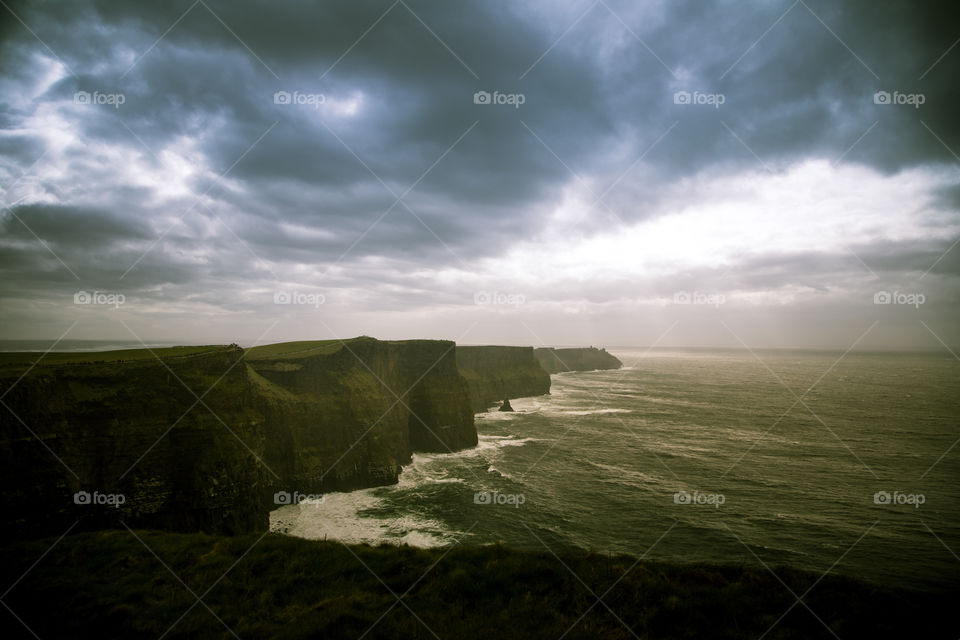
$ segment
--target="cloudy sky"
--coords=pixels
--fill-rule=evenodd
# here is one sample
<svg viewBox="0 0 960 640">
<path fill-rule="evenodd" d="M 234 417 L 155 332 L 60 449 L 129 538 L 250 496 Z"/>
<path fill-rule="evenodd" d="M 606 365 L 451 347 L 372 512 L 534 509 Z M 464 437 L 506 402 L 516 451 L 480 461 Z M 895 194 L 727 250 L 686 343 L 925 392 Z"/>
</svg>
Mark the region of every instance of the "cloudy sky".
<svg viewBox="0 0 960 640">
<path fill-rule="evenodd" d="M 3 2 L 0 16 L 0 339 L 85 339 L 239 343 L 354 336 L 448 338 L 462 343 L 943 348 L 960 344 L 960 82 L 960 30 L 946 3 L 854 0 L 662 1 L 588 0 L 525 2 L 422 0 L 240 2 L 224 0 Z"/>
</svg>

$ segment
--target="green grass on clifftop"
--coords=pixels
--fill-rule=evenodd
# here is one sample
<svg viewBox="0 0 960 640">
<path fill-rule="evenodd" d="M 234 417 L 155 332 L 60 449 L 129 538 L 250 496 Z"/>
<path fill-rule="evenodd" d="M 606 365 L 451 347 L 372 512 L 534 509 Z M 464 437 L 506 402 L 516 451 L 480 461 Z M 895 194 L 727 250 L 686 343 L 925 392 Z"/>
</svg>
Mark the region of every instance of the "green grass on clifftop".
<svg viewBox="0 0 960 640">
<path fill-rule="evenodd" d="M 366 336 L 359 336 L 354 338 L 341 339 L 285 342 L 252 347 L 245 350 L 245 356 L 246 360 L 262 360 L 276 358 L 289 359 L 331 354 L 345 347 L 349 347 L 364 342 L 380 342 L 397 345 L 408 344 L 418 341 L 414 340 L 382 341 Z"/>
<path fill-rule="evenodd" d="M 277 357 L 289 358 L 294 357 L 304 357 L 334 353 L 343 348 L 344 343 L 349 344 L 359 339 L 335 340 L 302 341 L 269 344 L 245 349 L 245 359 L 249 360 L 266 359 Z"/>
<path fill-rule="evenodd" d="M 884 589 L 849 579 L 775 568 L 775 572 L 745 567 L 681 566 L 642 562 L 623 556 L 519 552 L 498 546 L 458 546 L 448 549 L 355 546 L 303 540 L 274 534 L 231 537 L 119 530 L 70 535 L 50 549 L 54 539 L 17 543 L 0 548 L 0 573 L 9 590 L 3 601 L 39 638 L 116 638 L 139 637 L 206 638 L 253 638 L 354 638 L 427 638 L 577 638 L 759 638 L 822 638 L 955 638 L 960 629 L 946 596 Z M 11 613 L 0 608 L 0 632 L 4 638 L 34 637 Z"/>
<path fill-rule="evenodd" d="M 193 356 L 227 350 L 232 347 L 221 345 L 208 345 L 206 346 L 178 346 L 174 347 L 131 349 L 91 352 L 51 352 L 45 354 L 41 352 L 0 352 L 0 367 L 28 366 L 38 362 L 38 366 L 103 363 L 124 362 L 162 358 L 175 358 Z"/>
</svg>

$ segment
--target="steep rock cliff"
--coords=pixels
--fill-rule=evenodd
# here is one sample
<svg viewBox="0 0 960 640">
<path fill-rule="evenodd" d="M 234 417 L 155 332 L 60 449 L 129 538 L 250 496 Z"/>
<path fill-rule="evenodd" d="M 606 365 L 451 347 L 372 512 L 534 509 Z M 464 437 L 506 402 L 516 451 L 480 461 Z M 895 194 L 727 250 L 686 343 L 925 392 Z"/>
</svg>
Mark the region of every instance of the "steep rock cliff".
<svg viewBox="0 0 960 640">
<path fill-rule="evenodd" d="M 272 428 L 266 456 L 267 463 L 282 478 L 276 485 L 289 492 L 316 493 L 333 490 L 346 490 L 396 482 L 401 466 L 410 460 L 412 451 L 452 451 L 476 445 L 477 441 L 466 383 L 457 370 L 452 341 L 424 341 L 385 342 L 366 337 L 353 340 L 279 344 L 249 349 L 246 361 L 259 388 L 256 402 Z"/>
<path fill-rule="evenodd" d="M 275 491 L 316 493 L 393 483 L 413 451 L 450 451 L 477 444 L 467 384 L 457 371 L 453 343 L 440 341 L 381 342 L 367 337 L 353 340 L 273 345 L 245 351 L 235 346 L 122 351 L 90 354 L 47 354 L 34 366 L 41 354 L 0 354 L 0 458 L 2 537 L 59 534 L 79 520 L 82 528 L 119 527 L 121 521 L 133 527 L 225 533 L 265 530 Z"/>
<path fill-rule="evenodd" d="M 0 364 L 0 387 L 5 407 L 0 407 L 0 475 L 3 479 L 0 506 L 6 525 L 0 535 L 11 536 L 61 532 L 78 520 L 84 528 L 119 526 L 118 519 L 139 527 L 236 533 L 266 528 L 268 521 L 264 490 L 267 472 L 255 457 L 264 449 L 265 418 L 253 409 L 253 390 L 238 346 L 125 351 L 91 354 L 49 354 L 34 368 L 29 365 L 41 354 L 4 354 Z M 119 494 L 122 504 L 114 505 Z"/>
<path fill-rule="evenodd" d="M 534 355 L 542 368 L 550 374 L 569 371 L 581 371 L 619 369 L 623 363 L 603 349 L 590 348 L 565 348 L 561 349 L 547 348 L 539 348 L 534 350 Z"/>
<path fill-rule="evenodd" d="M 468 385 L 472 407 L 475 412 L 482 412 L 505 399 L 542 395 L 550 392 L 550 377 L 534 359 L 533 347 L 491 346 L 456 346 L 457 365 Z"/>
</svg>

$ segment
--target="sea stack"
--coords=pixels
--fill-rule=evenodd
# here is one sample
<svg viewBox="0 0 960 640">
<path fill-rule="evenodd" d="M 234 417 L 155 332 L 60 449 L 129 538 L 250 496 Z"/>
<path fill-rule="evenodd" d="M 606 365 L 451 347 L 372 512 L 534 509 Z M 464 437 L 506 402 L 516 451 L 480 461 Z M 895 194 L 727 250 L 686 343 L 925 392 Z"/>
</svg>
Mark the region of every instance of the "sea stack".
<svg viewBox="0 0 960 640">
<path fill-rule="evenodd" d="M 500 405 L 499 411 L 504 412 L 513 412 L 514 410 L 510 404 L 510 403 L 509 399 L 505 399 L 501 406 Z"/>
</svg>

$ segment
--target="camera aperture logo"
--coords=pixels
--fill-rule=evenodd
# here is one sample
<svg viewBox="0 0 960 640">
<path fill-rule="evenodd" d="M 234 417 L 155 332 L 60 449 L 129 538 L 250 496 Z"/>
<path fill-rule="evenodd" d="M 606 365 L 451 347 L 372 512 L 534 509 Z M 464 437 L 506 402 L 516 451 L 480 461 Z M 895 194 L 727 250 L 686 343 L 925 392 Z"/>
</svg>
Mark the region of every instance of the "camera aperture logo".
<svg viewBox="0 0 960 640">
<path fill-rule="evenodd" d="M 286 505 L 297 505 L 305 502 L 310 503 L 323 503 L 325 498 L 324 494 L 303 494 L 297 491 L 292 493 L 285 491 L 279 491 L 274 494 L 274 504 L 283 506 Z"/>
<path fill-rule="evenodd" d="M 73 500 L 75 505 L 108 505 L 117 508 L 126 503 L 126 498 L 124 494 L 120 494 L 102 493 L 98 491 L 89 492 L 81 490 L 73 494 Z"/>
<path fill-rule="evenodd" d="M 695 291 L 691 292 L 685 291 L 679 291 L 674 293 L 673 298 L 673 303 L 680 305 L 708 305 L 717 308 L 726 302 L 726 298 L 722 294 L 710 293 Z"/>
<path fill-rule="evenodd" d="M 887 291 L 879 291 L 874 294 L 874 305 L 904 305 L 913 306 L 918 309 L 920 305 L 925 303 L 925 295 L 921 293 L 910 293 L 895 291 L 891 292 Z"/>
<path fill-rule="evenodd" d="M 519 93 L 502 93 L 498 91 L 490 92 L 481 90 L 474 93 L 473 98 L 474 104 L 481 105 L 510 105 L 517 109 L 526 102 L 525 94 Z"/>
<path fill-rule="evenodd" d="M 474 293 L 474 303 L 479 306 L 511 306 L 518 307 L 526 302 L 524 294 L 482 290 Z"/>
<path fill-rule="evenodd" d="M 673 96 L 673 102 L 677 105 L 703 105 L 712 106 L 717 109 L 726 102 L 725 94 L 719 93 L 708 93 L 697 91 L 692 92 L 684 91 L 676 91 Z"/>
<path fill-rule="evenodd" d="M 74 304 L 81 305 L 105 305 L 112 306 L 117 309 L 126 302 L 124 294 L 114 292 L 92 291 L 94 292 L 83 291 L 79 291 L 74 294 L 73 298 Z"/>
<path fill-rule="evenodd" d="M 873 497 L 874 504 L 881 505 L 890 505 L 899 506 L 910 505 L 917 509 L 925 502 L 925 494 L 908 494 L 897 491 L 889 492 L 881 490 L 875 493 Z"/>
<path fill-rule="evenodd" d="M 326 102 L 325 94 L 315 93 L 302 93 L 298 91 L 289 92 L 281 90 L 274 93 L 273 98 L 273 103 L 277 105 L 287 105 L 312 106 L 317 109 Z"/>
<path fill-rule="evenodd" d="M 919 93 L 912 93 L 908 94 L 897 91 L 890 92 L 881 90 L 874 93 L 873 100 L 874 104 L 879 105 L 903 105 L 912 106 L 917 109 L 926 102 L 925 94 Z"/>
<path fill-rule="evenodd" d="M 494 491 L 482 491 L 474 493 L 474 503 L 480 505 L 508 505 L 518 508 L 525 503 L 526 499 L 524 494 L 505 494 Z"/>
<path fill-rule="evenodd" d="M 316 293 L 306 293 L 295 291 L 276 291 L 273 296 L 273 302 L 277 305 L 303 305 L 312 306 L 316 308 L 325 303 L 325 295 Z"/>
<path fill-rule="evenodd" d="M 698 491 L 689 492 L 685 491 L 678 491 L 673 496 L 674 504 L 691 505 L 712 505 L 717 509 L 726 502 L 725 494 L 717 493 L 702 493 Z"/>
<path fill-rule="evenodd" d="M 85 91 L 79 91 L 74 94 L 73 100 L 75 104 L 86 105 L 103 105 L 112 106 L 116 109 L 119 109 L 120 105 L 125 104 L 126 99 L 124 93 L 102 93 L 96 90 L 92 93 Z"/>
</svg>

